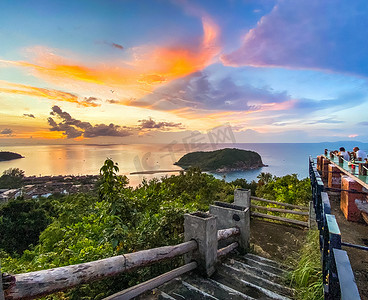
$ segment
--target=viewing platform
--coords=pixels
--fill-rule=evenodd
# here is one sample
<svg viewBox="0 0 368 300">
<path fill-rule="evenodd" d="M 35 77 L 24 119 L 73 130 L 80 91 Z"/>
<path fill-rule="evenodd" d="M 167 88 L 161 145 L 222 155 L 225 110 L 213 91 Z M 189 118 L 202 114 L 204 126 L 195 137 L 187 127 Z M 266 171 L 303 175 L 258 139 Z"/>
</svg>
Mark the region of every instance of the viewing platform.
<svg viewBox="0 0 368 300">
<path fill-rule="evenodd" d="M 325 155 L 321 155 L 317 157 L 317 169 L 320 173 L 322 179 L 325 183 L 327 191 L 335 192 L 340 194 L 340 207 L 345 217 L 348 221 L 361 222 L 365 221 L 368 225 L 368 175 L 367 177 L 368 166 L 366 162 L 362 161 L 349 162 L 335 155 L 328 155 L 325 151 Z"/>
</svg>

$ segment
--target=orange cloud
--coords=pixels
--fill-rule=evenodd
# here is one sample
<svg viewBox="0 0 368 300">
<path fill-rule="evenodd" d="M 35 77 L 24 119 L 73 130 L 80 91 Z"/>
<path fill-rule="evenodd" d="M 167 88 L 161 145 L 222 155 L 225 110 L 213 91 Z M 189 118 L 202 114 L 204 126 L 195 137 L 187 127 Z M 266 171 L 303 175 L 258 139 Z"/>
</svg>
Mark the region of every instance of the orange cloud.
<svg viewBox="0 0 368 300">
<path fill-rule="evenodd" d="M 0 92 L 12 94 L 24 95 L 36 97 L 40 97 L 49 99 L 53 100 L 70 102 L 75 103 L 87 107 L 95 107 L 100 105 L 93 102 L 80 100 L 77 95 L 70 93 L 62 91 L 51 89 L 42 88 L 19 84 L 10 83 L 5 81 L 0 81 L 0 84 L 4 84 L 9 87 L 0 87 Z"/>
<path fill-rule="evenodd" d="M 112 86 L 126 90 L 135 91 L 139 97 L 152 91 L 154 86 L 166 82 L 202 69 L 211 63 L 215 56 L 219 53 L 220 49 L 217 43 L 219 32 L 217 25 L 209 18 L 202 18 L 203 30 L 203 35 L 202 42 L 195 46 L 170 47 L 142 47 L 133 49 L 133 54 L 134 58 L 130 61 L 111 61 L 92 66 L 88 66 L 80 62 L 65 58 L 57 55 L 48 49 L 40 47 L 36 47 L 30 50 L 36 55 L 33 63 L 22 61 L 10 61 L 0 60 L 0 62 L 26 68 L 31 68 L 36 72 L 36 76 L 39 76 L 55 84 L 61 84 L 60 80 L 71 82 L 79 81 L 96 84 Z"/>
</svg>

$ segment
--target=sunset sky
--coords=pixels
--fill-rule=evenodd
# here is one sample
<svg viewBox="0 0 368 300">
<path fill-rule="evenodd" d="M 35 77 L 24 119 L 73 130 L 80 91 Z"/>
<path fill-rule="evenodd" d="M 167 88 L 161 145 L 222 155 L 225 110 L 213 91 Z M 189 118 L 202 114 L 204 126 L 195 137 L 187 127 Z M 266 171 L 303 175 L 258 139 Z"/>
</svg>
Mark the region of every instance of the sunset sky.
<svg viewBox="0 0 368 300">
<path fill-rule="evenodd" d="M 0 144 L 39 143 L 167 143 L 174 139 L 178 140 L 195 131 L 205 132 L 223 124 L 230 124 L 237 142 L 309 142 L 353 140 L 368 142 L 368 0 L 229 0 L 223 1 L 155 0 L 99 0 L 52 0 L 5 0 L 0 2 Z"/>
</svg>

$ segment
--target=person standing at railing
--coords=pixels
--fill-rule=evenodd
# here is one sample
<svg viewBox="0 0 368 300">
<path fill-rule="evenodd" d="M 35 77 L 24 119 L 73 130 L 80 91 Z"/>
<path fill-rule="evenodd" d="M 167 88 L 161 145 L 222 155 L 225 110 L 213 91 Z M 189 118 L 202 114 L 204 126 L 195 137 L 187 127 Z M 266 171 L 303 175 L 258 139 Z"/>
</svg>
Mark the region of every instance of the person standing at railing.
<svg viewBox="0 0 368 300">
<path fill-rule="evenodd" d="M 350 159 L 349 153 L 346 151 L 344 147 L 340 147 L 339 149 L 340 151 L 338 152 L 338 156 L 344 157 L 343 158 L 344 160 L 349 161 Z"/>
<path fill-rule="evenodd" d="M 367 157 L 367 155 L 365 151 L 359 149 L 359 147 L 355 147 L 353 148 L 354 154 L 354 156 L 355 160 L 360 161 L 364 161 Z"/>
</svg>

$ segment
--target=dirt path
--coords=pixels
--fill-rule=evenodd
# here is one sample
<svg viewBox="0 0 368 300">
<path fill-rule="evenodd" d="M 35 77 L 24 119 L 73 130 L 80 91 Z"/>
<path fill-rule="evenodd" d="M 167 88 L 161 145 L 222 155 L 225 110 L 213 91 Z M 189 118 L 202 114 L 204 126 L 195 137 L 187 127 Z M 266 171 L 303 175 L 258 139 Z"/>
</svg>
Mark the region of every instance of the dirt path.
<svg viewBox="0 0 368 300">
<path fill-rule="evenodd" d="M 251 218 L 251 244 L 255 253 L 262 256 L 282 262 L 289 257 L 291 253 L 299 251 L 307 233 L 307 229 L 302 229 L 295 227 L 274 223 L 260 220 L 261 219 Z"/>
</svg>

